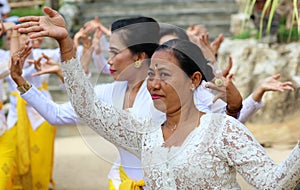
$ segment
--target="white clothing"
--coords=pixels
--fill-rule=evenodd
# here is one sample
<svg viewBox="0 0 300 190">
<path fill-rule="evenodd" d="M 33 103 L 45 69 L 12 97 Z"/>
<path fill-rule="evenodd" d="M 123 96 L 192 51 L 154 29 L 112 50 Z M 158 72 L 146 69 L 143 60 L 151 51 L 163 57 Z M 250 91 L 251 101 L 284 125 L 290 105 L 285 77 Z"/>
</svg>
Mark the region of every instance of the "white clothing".
<svg viewBox="0 0 300 190">
<path fill-rule="evenodd" d="M 59 105 L 55 103 L 51 100 L 44 96 L 34 87 L 33 87 L 25 93 L 20 96 L 24 99 L 42 115 L 47 121 L 53 125 L 75 124 L 80 121 L 78 117 L 71 106 L 70 102 L 63 104 Z M 118 108 L 122 110 L 123 104 L 125 91 L 127 86 L 127 82 L 113 82 L 115 83 L 98 85 L 95 88 L 95 93 L 97 94 L 97 98 L 101 100 L 109 105 L 113 105 Z M 118 148 L 121 159 L 120 159 L 125 171 L 131 179 L 137 180 L 141 179 L 142 173 L 140 166 L 140 160 L 133 155 L 127 151 Z M 141 87 L 137 96 L 134 104 L 132 110 L 134 112 L 138 115 L 142 117 L 149 117 L 144 110 L 148 109 L 146 105 L 152 105 L 152 100 L 147 90 L 145 81 Z M 202 103 L 196 104 L 197 108 L 201 107 L 207 109 L 201 111 L 211 112 L 209 109 L 215 108 L 219 106 L 211 107 L 202 105 L 210 101 L 211 102 L 213 97 L 214 96 L 205 89 L 201 91 L 196 91 L 198 95 L 199 99 L 205 97 L 209 97 L 208 101 L 202 101 Z M 113 166 L 108 176 L 112 180 L 116 188 L 120 182 L 119 165 L 120 165 L 119 161 L 116 161 Z M 227 105 L 221 104 L 219 111 L 224 113 L 224 107 Z M 249 118 L 254 112 L 250 111 L 244 115 L 250 115 Z M 204 96 L 200 93 L 208 93 L 204 95 Z M 118 98 L 114 100 L 110 97 Z M 218 109 L 213 110 L 218 112 Z M 156 116 L 159 118 L 159 114 Z"/>
<path fill-rule="evenodd" d="M 4 14 L 8 14 L 11 10 L 7 0 L 0 0 L 0 4 L 3 6 L 0 6 L 0 19 L 2 19 L 2 15 Z"/>
<path fill-rule="evenodd" d="M 17 96 L 14 96 L 10 95 L 10 105 L 7 120 L 8 129 L 10 129 L 14 126 L 18 119 L 17 114 L 16 104 L 17 102 Z M 35 130 L 45 121 L 43 117 L 33 108 L 28 104 L 27 103 L 26 108 L 26 109 L 32 128 Z M 23 68 L 23 72 L 22 76 L 33 85 L 38 87 L 42 87 L 42 83 L 39 77 L 33 77 L 32 74 L 36 72 L 34 65 L 30 65 L 30 66 L 24 69 Z M 15 92 L 19 93 L 19 92 L 16 88 L 17 86 L 10 76 L 6 78 L 6 79 L 8 86 L 9 91 L 11 92 Z"/>
<path fill-rule="evenodd" d="M 36 60 L 43 55 L 41 54 L 43 53 L 54 60 L 56 63 L 60 63 L 60 53 L 59 48 L 51 49 L 47 49 L 36 48 L 32 49 L 32 54 L 30 55 L 32 58 L 32 59 Z M 50 74 L 42 74 L 44 75 L 37 76 L 41 81 L 42 84 L 48 84 L 49 80 Z M 52 97 L 49 91 L 45 89 L 42 89 L 42 91 L 45 95 L 51 99 L 52 99 Z M 44 60 L 42 59 L 41 61 L 43 62 Z"/>
<path fill-rule="evenodd" d="M 25 93 L 21 95 L 23 99 L 40 113 L 47 121 L 53 125 L 74 124 L 80 121 L 73 108 L 69 102 L 61 105 L 55 103 L 51 100 L 46 97 L 33 86 Z M 97 98 L 105 102 L 109 105 L 113 105 L 117 108 L 122 109 L 124 101 L 124 98 L 127 86 L 127 82 L 114 81 L 114 83 L 98 85 L 94 88 Z M 133 107 L 129 109 L 140 117 L 164 118 L 164 114 L 158 111 L 154 111 L 154 107 L 151 107 L 152 103 L 152 100 L 147 90 L 146 86 L 146 82 L 145 80 L 137 94 Z M 118 147 L 121 162 L 124 169 L 127 175 L 132 179 L 137 181 L 143 178 L 142 173 L 140 160 L 134 155 L 123 149 Z M 116 161 L 113 166 L 108 176 L 108 178 L 113 180 L 115 187 L 118 187 L 121 182 L 120 177 L 119 170 L 120 162 Z M 145 111 L 147 107 L 150 111 Z"/>
<path fill-rule="evenodd" d="M 0 49 L 0 58 L 1 56 L 0 63 L 0 79 L 3 79 L 8 76 L 10 72 L 9 69 L 8 65 L 10 60 L 10 51 L 8 51 Z"/>
<path fill-rule="evenodd" d="M 202 81 L 201 85 L 195 90 L 194 97 L 194 103 L 198 110 L 207 113 L 225 113 L 226 111 L 226 107 L 227 103 L 220 99 L 217 99 L 217 101 L 213 103 L 212 101 L 214 97 L 214 94 L 209 89 L 205 88 L 205 84 L 208 82 Z M 253 101 L 252 94 L 247 97 L 247 98 L 243 100 L 243 106 L 237 119 L 241 122 L 244 123 L 249 120 L 251 116 L 255 114 L 258 110 L 264 106 L 264 105 L 263 101 L 259 102 Z"/>
<path fill-rule="evenodd" d="M 161 125 L 163 121 L 155 122 L 150 118 L 142 120 L 127 111 L 116 109 L 103 103 L 96 98 L 92 87 L 89 81 L 84 78 L 84 73 L 77 59 L 72 59 L 62 64 L 66 87 L 69 97 L 76 112 L 87 124 L 99 134 L 111 142 L 130 151 L 142 159 L 142 164 L 147 188 L 155 190 L 161 189 L 165 190 L 174 189 L 240 189 L 236 179 L 237 172 L 247 180 L 252 185 L 258 189 L 290 189 L 296 186 L 297 182 L 300 181 L 300 141 L 296 146 L 287 159 L 279 164 L 277 164 L 269 158 L 263 148 L 255 139 L 245 126 L 233 118 L 224 114 L 207 114 L 201 117 L 200 125 L 193 130 L 186 138 L 181 146 L 177 147 L 163 147 L 164 141 Z"/>
<path fill-rule="evenodd" d="M 1 108 L 0 111 L 0 136 L 6 131 L 7 127 L 5 115 L 3 110 Z M 4 80 L 0 79 L 0 101 L 3 101 L 3 81 Z"/>
</svg>

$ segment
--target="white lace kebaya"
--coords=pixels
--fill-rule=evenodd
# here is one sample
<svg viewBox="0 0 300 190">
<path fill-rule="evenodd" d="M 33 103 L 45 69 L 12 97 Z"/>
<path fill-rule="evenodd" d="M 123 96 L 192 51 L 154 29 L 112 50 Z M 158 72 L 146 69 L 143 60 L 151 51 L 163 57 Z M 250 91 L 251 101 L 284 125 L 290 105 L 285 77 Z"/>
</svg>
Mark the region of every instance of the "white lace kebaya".
<svg viewBox="0 0 300 190">
<path fill-rule="evenodd" d="M 106 105 L 97 99 L 92 86 L 85 76 L 80 64 L 77 59 L 72 59 L 62 64 L 65 78 L 66 88 L 73 106 L 78 115 L 92 128 L 99 134 L 111 142 L 126 149 L 141 158 L 146 186 L 151 190 L 190 189 L 240 189 L 236 179 L 237 172 L 247 181 L 257 189 L 292 189 L 300 179 L 300 143 L 298 143 L 287 158 L 279 164 L 277 164 L 269 158 L 264 150 L 244 125 L 231 117 L 220 114 L 207 114 L 201 117 L 200 125 L 191 132 L 186 138 L 180 147 L 163 147 L 164 142 L 163 135 L 161 128 L 162 121 L 153 121 L 149 119 L 140 120 L 128 111 L 115 109 L 111 106 Z"/>
</svg>

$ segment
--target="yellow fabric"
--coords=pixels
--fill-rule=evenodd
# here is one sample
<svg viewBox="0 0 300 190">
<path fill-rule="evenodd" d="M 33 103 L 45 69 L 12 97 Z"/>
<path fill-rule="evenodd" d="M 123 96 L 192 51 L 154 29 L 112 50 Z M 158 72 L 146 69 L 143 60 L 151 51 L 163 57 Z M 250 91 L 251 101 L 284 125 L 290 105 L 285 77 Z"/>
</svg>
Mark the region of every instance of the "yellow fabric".
<svg viewBox="0 0 300 190">
<path fill-rule="evenodd" d="M 11 190 L 12 188 L 12 182 L 14 162 L 16 157 L 16 146 L 15 142 L 16 136 L 16 127 L 14 127 L 9 130 L 8 130 L 1 136 L 0 137 L 0 189 L 3 190 Z"/>
<path fill-rule="evenodd" d="M 20 92 L 11 92 L 11 95 L 17 97 L 17 101 L 16 105 L 17 111 L 18 120 L 16 124 L 17 136 L 16 140 L 17 142 L 17 160 L 16 160 L 18 168 L 18 173 L 21 175 L 26 174 L 29 170 L 30 161 L 29 154 L 29 127 L 27 126 L 31 126 L 27 113 L 26 108 L 26 101 L 22 99 L 19 93 Z"/>
<path fill-rule="evenodd" d="M 48 91 L 48 83 L 47 82 L 43 82 L 42 85 L 42 89 L 43 89 L 47 91 Z"/>
<path fill-rule="evenodd" d="M 17 128 L 17 154 L 16 169 L 14 177 L 13 186 L 14 190 L 49 190 L 49 181 L 52 185 L 52 188 L 55 189 L 55 184 L 52 178 L 53 165 L 54 151 L 54 142 L 56 131 L 56 127 L 52 126 L 46 121 L 41 124 L 36 130 L 33 130 L 26 111 L 26 101 L 24 101 L 18 92 L 12 92 L 11 95 L 13 96 L 17 96 L 17 110 L 18 120 L 15 127 Z M 40 87 L 39 90 L 45 87 Z"/>
<path fill-rule="evenodd" d="M 141 187 L 145 186 L 144 180 L 135 181 L 129 178 L 125 172 L 124 168 L 121 166 L 120 165 L 119 172 L 120 170 L 120 175 L 121 183 L 119 187 L 119 190 L 140 190 L 141 188 Z"/>
<path fill-rule="evenodd" d="M 42 189 L 48 190 L 49 184 L 52 180 L 53 161 L 54 149 L 54 142 L 56 131 L 56 127 L 54 127 L 45 121 L 34 131 L 30 126 L 30 146 L 31 166 L 32 180 L 33 190 Z M 55 187 L 55 183 L 53 181 L 52 186 Z"/>
<path fill-rule="evenodd" d="M 0 110 L 2 110 L 3 105 L 3 101 L 0 101 Z"/>
<path fill-rule="evenodd" d="M 111 179 L 109 179 L 109 190 L 116 190 L 116 189 Z"/>
</svg>

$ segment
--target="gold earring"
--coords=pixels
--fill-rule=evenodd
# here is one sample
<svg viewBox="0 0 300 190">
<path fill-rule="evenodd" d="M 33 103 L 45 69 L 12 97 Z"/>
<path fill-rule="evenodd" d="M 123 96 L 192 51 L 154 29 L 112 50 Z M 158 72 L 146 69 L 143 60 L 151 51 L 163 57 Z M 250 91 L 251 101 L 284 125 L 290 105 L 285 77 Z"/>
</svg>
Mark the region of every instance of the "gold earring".
<svg viewBox="0 0 300 190">
<path fill-rule="evenodd" d="M 194 93 L 195 89 L 194 85 L 192 85 L 191 89 Z"/>
<path fill-rule="evenodd" d="M 142 61 L 138 60 L 134 62 L 134 67 L 136 68 L 140 68 L 141 66 L 141 62 Z"/>
</svg>

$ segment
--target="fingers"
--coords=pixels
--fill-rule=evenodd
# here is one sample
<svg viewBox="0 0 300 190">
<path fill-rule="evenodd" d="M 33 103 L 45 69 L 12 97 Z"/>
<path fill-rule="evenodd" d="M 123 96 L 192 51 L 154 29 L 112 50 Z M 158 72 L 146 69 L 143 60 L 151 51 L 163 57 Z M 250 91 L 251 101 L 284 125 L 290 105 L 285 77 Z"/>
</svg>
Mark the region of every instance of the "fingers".
<svg viewBox="0 0 300 190">
<path fill-rule="evenodd" d="M 23 16 L 25 17 L 20 17 L 18 20 L 18 22 L 39 22 L 40 18 L 39 16 Z M 23 23 L 21 24 L 17 24 L 14 28 L 14 29 L 18 29 L 19 28 L 24 24 L 25 24 L 27 23 Z"/>
<path fill-rule="evenodd" d="M 49 36 L 49 32 L 47 31 L 42 31 L 38 32 L 31 32 L 28 34 L 31 39 L 33 39 L 43 37 L 48 37 Z"/>
<path fill-rule="evenodd" d="M 272 76 L 273 79 L 278 80 L 279 79 L 281 75 L 280 74 L 276 74 Z"/>
<path fill-rule="evenodd" d="M 45 13 L 50 17 L 54 17 L 58 15 L 59 15 L 59 13 L 53 9 L 52 9 L 49 7 L 45 6 L 43 9 L 44 13 Z"/>
<path fill-rule="evenodd" d="M 44 53 L 42 53 L 42 57 L 46 59 L 47 61 L 51 58 L 48 56 Z"/>
<path fill-rule="evenodd" d="M 229 73 L 231 69 L 233 64 L 231 55 L 229 58 L 229 61 L 227 66 L 222 72 L 222 76 L 226 77 Z"/>
<path fill-rule="evenodd" d="M 40 72 L 33 73 L 32 76 L 39 76 L 45 73 L 42 71 L 38 71 Z"/>
<path fill-rule="evenodd" d="M 23 23 L 25 24 L 20 24 L 20 27 L 18 28 L 18 32 L 27 34 L 40 32 L 44 30 L 43 29 L 40 25 L 39 27 L 37 22 L 37 24 L 31 23 Z"/>
</svg>

